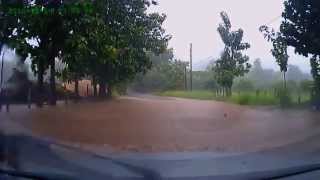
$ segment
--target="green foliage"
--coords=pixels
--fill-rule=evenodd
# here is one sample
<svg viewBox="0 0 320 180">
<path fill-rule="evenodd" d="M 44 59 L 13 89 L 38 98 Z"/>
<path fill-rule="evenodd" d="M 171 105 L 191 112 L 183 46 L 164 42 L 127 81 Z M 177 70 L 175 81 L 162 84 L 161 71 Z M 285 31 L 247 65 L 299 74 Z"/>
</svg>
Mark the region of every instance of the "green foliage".
<svg viewBox="0 0 320 180">
<path fill-rule="evenodd" d="M 146 74 L 142 74 L 138 75 L 133 85 L 133 89 L 141 91 L 160 91 L 172 89 L 183 89 L 185 81 L 185 68 L 187 65 L 187 63 L 174 59 L 173 52 L 171 48 L 164 53 L 158 55 L 150 54 L 150 56 L 153 66 Z"/>
<path fill-rule="evenodd" d="M 9 37 L 8 43 L 25 59 L 30 56 L 32 60 L 32 69 L 38 76 L 38 82 L 39 90 L 43 89 L 43 76 L 46 70 L 50 67 L 50 82 L 52 101 L 55 102 L 55 76 L 57 75 L 55 71 L 56 57 L 66 65 L 62 75 L 65 80 L 72 80 L 90 76 L 100 84 L 101 92 L 105 92 L 106 83 L 110 87 L 116 84 L 127 81 L 134 78 L 137 73 L 145 72 L 151 65 L 147 52 L 160 53 L 166 49 L 168 41 L 171 37 L 165 33 L 162 25 L 166 18 L 165 14 L 151 13 L 147 12 L 149 7 L 156 4 L 154 1 L 144 0 L 129 0 L 125 1 L 111 0 L 99 0 L 93 1 L 87 0 L 74 2 L 70 3 L 68 0 L 58 1 L 14 1 L 11 3 L 4 3 L 0 5 L 1 16 L 0 20 L 1 38 Z"/>
<path fill-rule="evenodd" d="M 304 80 L 302 81 L 301 81 L 299 85 L 299 89 L 303 92 L 308 92 L 310 93 L 313 87 L 314 83 L 313 81 L 309 80 Z"/>
<path fill-rule="evenodd" d="M 283 3 L 285 8 L 282 16 L 284 19 L 281 25 L 281 31 L 284 35 L 287 44 L 295 48 L 295 52 L 304 56 L 307 57 L 310 55 L 312 56 L 310 60 L 311 63 L 312 75 L 314 79 L 315 103 L 320 109 L 320 48 L 319 44 L 320 34 L 319 35 L 320 27 L 317 25 L 320 18 L 320 8 L 318 0 L 287 0 Z"/>
<path fill-rule="evenodd" d="M 210 79 L 205 81 L 204 88 L 205 89 L 210 90 L 214 90 L 219 88 L 219 86 L 215 79 L 211 78 Z M 199 89 L 201 89 L 200 87 Z"/>
<path fill-rule="evenodd" d="M 245 78 L 253 82 L 255 88 L 260 89 L 266 89 L 270 88 L 275 81 L 279 81 L 281 78 L 281 76 L 279 72 L 275 72 L 274 70 L 270 69 L 264 69 L 261 64 L 261 60 L 260 59 L 256 59 L 253 64 L 253 66 L 250 71 L 244 78 Z"/>
<path fill-rule="evenodd" d="M 310 101 L 310 97 L 307 93 L 299 94 L 291 92 L 282 93 L 278 93 L 278 95 L 274 95 L 273 91 L 264 91 L 258 94 L 253 91 L 244 92 L 239 94 L 234 92 L 231 97 L 222 97 L 216 96 L 215 92 L 209 91 L 197 90 L 195 91 L 168 91 L 157 93 L 157 95 L 164 96 L 184 98 L 192 99 L 205 100 L 211 100 L 224 101 L 242 105 L 250 105 L 255 106 L 259 105 L 263 106 L 276 105 L 281 105 L 281 103 L 285 107 L 290 107 L 294 105 L 304 104 Z M 300 97 L 300 102 L 298 101 L 298 97 Z M 280 102 L 280 98 L 283 100 Z"/>
<path fill-rule="evenodd" d="M 235 102 L 241 105 L 248 105 L 250 101 L 250 96 L 248 95 L 242 95 L 240 96 L 234 100 Z"/>
<path fill-rule="evenodd" d="M 263 93 L 257 96 L 258 95 L 254 92 L 248 92 L 244 93 L 239 94 L 241 95 L 234 93 L 230 99 L 230 101 L 241 105 L 274 105 L 278 104 L 278 99 L 272 95 L 268 93 L 269 94 L 265 94 Z"/>
<path fill-rule="evenodd" d="M 212 100 L 216 98 L 215 94 L 211 91 L 206 91 L 196 90 L 194 91 L 167 91 L 159 93 L 157 95 L 173 97 L 186 98 L 192 99 L 207 100 Z"/>
<path fill-rule="evenodd" d="M 228 16 L 225 12 L 221 12 L 221 17 L 224 23 L 219 24 L 218 31 L 225 46 L 224 50 L 221 55 L 221 56 L 215 63 L 213 70 L 215 73 L 215 78 L 220 85 L 225 88 L 229 89 L 227 94 L 231 96 L 231 88 L 233 84 L 234 77 L 242 76 L 246 73 L 248 73 L 251 66 L 248 62 L 250 57 L 242 54 L 242 52 L 251 46 L 247 43 L 242 42 L 243 38 L 243 30 L 239 29 L 235 31 L 231 31 L 232 26 L 230 20 Z"/>
<path fill-rule="evenodd" d="M 280 100 L 280 104 L 283 108 L 290 105 L 290 97 L 287 90 L 286 73 L 288 69 L 288 59 L 289 57 L 287 51 L 288 48 L 287 43 L 284 36 L 281 32 L 275 32 L 274 29 L 270 29 L 266 26 L 260 26 L 260 31 L 264 33 L 264 35 L 267 40 L 272 42 L 273 48 L 271 51 L 272 54 L 280 68 L 280 70 L 283 74 L 283 88 L 280 88 L 280 97 L 279 95 Z"/>
<path fill-rule="evenodd" d="M 286 40 L 284 36 L 281 32 L 275 32 L 274 28 L 270 30 L 267 26 L 261 26 L 260 29 L 261 32 L 264 33 L 264 36 L 267 40 L 272 42 L 273 48 L 271 51 L 272 55 L 275 57 L 276 61 L 280 68 L 280 71 L 285 73 L 286 71 L 287 73 L 288 59 L 289 57 L 287 52 L 287 48 L 288 46 Z"/>
<path fill-rule="evenodd" d="M 212 71 L 193 71 L 193 89 L 198 90 L 213 90 L 217 88 L 218 86 L 217 82 L 214 79 L 214 75 Z M 189 87 L 189 84 L 188 85 Z"/>
</svg>

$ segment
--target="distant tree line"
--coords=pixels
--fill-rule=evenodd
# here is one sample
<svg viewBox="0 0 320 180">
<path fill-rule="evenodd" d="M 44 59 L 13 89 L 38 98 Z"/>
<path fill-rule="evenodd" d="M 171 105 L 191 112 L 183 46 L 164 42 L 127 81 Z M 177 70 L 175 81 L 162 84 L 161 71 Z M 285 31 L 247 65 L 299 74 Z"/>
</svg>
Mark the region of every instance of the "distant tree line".
<svg viewBox="0 0 320 180">
<path fill-rule="evenodd" d="M 156 55 L 151 53 L 149 54 L 153 67 L 145 73 L 139 73 L 134 81 L 130 87 L 137 91 L 144 92 L 162 91 L 169 90 L 184 90 L 186 85 L 186 68 L 189 64 L 175 58 L 173 53 L 173 49 L 168 49 L 163 53 Z"/>
</svg>

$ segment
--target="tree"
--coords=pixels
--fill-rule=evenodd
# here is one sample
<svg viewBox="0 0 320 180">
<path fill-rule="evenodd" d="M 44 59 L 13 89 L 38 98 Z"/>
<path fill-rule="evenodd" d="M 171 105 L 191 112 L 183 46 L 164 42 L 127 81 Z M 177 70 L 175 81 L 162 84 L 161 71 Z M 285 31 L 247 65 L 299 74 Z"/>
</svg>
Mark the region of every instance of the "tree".
<svg viewBox="0 0 320 180">
<path fill-rule="evenodd" d="M 111 94 L 112 86 L 119 82 L 133 79 L 137 73 L 144 72 L 151 67 L 151 63 L 147 54 L 148 51 L 158 54 L 165 50 L 170 36 L 166 35 L 162 25 L 166 18 L 164 14 L 161 15 L 157 13 L 147 13 L 147 8 L 156 3 L 154 1 L 136 0 L 121 1 L 115 0 L 111 0 L 107 3 L 100 3 L 97 7 L 108 10 L 100 12 L 107 30 L 106 39 L 106 46 L 101 47 L 108 47 L 108 51 L 113 55 L 103 59 L 98 67 L 97 74 L 101 90 L 100 92 L 105 92 L 104 89 L 107 83 L 109 97 Z"/>
<path fill-rule="evenodd" d="M 56 102 L 56 85 L 55 78 L 56 74 L 55 69 L 55 61 L 63 47 L 65 38 L 69 31 L 63 27 L 65 27 L 63 19 L 66 14 L 60 12 L 64 1 L 48 1 L 37 0 L 35 1 L 23 1 L 12 3 L 8 8 L 8 13 L 14 18 L 17 23 L 13 28 L 15 29 L 15 33 L 10 37 L 14 42 L 14 47 L 20 55 L 21 55 L 25 58 L 30 55 L 32 62 L 32 69 L 37 73 L 38 79 L 38 92 L 39 96 L 38 101 L 38 105 L 41 106 L 43 101 L 44 87 L 43 77 L 45 73 L 46 69 L 50 67 L 50 90 L 49 103 L 54 106 Z M 18 3 L 20 6 L 16 7 Z"/>
<path fill-rule="evenodd" d="M 93 36 L 98 28 L 104 28 L 96 22 L 99 21 L 99 18 L 95 17 L 93 13 L 86 12 L 88 13 L 82 13 L 80 17 L 78 14 L 72 13 L 65 17 L 66 25 L 69 30 L 69 34 L 66 36 L 64 48 L 60 52 L 60 58 L 65 65 L 62 73 L 62 77 L 64 81 L 74 81 L 75 87 L 74 86 L 76 98 L 79 98 L 79 80 L 84 77 L 92 75 L 95 71 L 95 69 L 92 64 L 96 64 L 93 58 L 93 48 L 91 48 L 89 43 L 92 39 L 97 37 Z M 87 4 L 79 4 L 83 6 L 78 7 L 83 7 Z M 94 41 L 100 43 L 99 39 Z M 103 31 L 105 29 L 99 29 Z M 96 94 L 96 88 L 95 90 L 95 96 Z"/>
<path fill-rule="evenodd" d="M 165 14 L 152 13 L 148 13 L 147 10 L 156 1 L 140 0 L 129 0 L 125 1 L 111 0 L 98 0 L 94 1 L 88 0 L 79 1 L 75 2 L 66 0 L 62 1 L 46 1 L 40 0 L 32 1 L 18 0 L 12 3 L 5 9 L 6 19 L 12 18 L 15 23 L 11 26 L 6 27 L 5 30 L 10 30 L 11 36 L 9 36 L 17 53 L 21 54 L 24 58 L 30 57 L 32 61 L 32 68 L 38 77 L 38 94 L 43 94 L 44 84 L 43 76 L 48 68 L 50 68 L 50 86 L 49 103 L 54 105 L 56 101 L 55 88 L 56 84 L 55 79 L 57 75 L 55 68 L 55 64 L 58 59 L 66 65 L 63 73 L 65 79 L 78 81 L 81 77 L 92 77 L 94 84 L 99 83 L 100 91 L 100 97 L 111 96 L 112 86 L 133 79 L 137 73 L 144 72 L 152 66 L 146 52 L 152 52 L 158 54 L 165 50 L 170 37 L 161 26 L 166 18 Z M 42 98 L 37 98 L 40 99 L 38 104 L 42 105 Z M 106 94 L 106 88 L 108 88 L 108 94 Z M 90 8 L 89 12 L 86 11 Z"/>
<path fill-rule="evenodd" d="M 288 46 L 286 40 L 284 36 L 281 32 L 275 32 L 274 28 L 270 30 L 267 26 L 261 26 L 260 29 L 260 31 L 264 33 L 264 36 L 267 40 L 272 42 L 273 48 L 271 51 L 272 55 L 275 57 L 276 61 L 280 68 L 280 70 L 283 74 L 283 81 L 284 89 L 286 89 L 286 73 L 288 69 L 288 61 L 289 57 L 287 52 L 287 48 Z"/>
<path fill-rule="evenodd" d="M 225 12 L 221 12 L 221 17 L 223 21 L 220 25 L 219 23 L 218 31 L 225 46 L 224 50 L 221 55 L 221 57 L 216 61 L 213 69 L 215 72 L 216 79 L 218 83 L 222 86 L 226 95 L 230 96 L 232 92 L 231 89 L 233 82 L 236 77 L 242 76 L 246 73 L 248 73 L 251 66 L 248 62 L 250 57 L 243 55 L 243 51 L 250 48 L 250 44 L 243 42 L 243 30 L 239 29 L 235 31 L 231 31 L 232 26 L 230 20 L 228 16 Z"/>
<path fill-rule="evenodd" d="M 319 44 L 320 36 L 320 26 L 318 26 L 320 17 L 320 5 L 318 0 L 286 0 L 284 3 L 285 8 L 282 15 L 284 19 L 281 25 L 281 29 L 280 29 L 284 36 L 287 44 L 295 48 L 295 52 L 306 57 L 311 56 L 310 60 L 311 68 L 311 72 L 314 79 L 314 94 L 313 98 L 316 104 L 320 109 L 320 42 Z"/>
<path fill-rule="evenodd" d="M 156 55 L 152 53 L 149 53 L 150 58 L 152 63 L 152 68 L 144 74 L 142 73 L 137 76 L 135 81 L 133 85 L 136 90 L 143 91 L 159 91 L 173 89 L 184 89 L 185 84 L 185 67 L 189 63 L 178 60 L 174 58 L 172 49 L 168 49 L 163 53 Z"/>
<path fill-rule="evenodd" d="M 6 50 L 6 47 L 4 46 L 10 46 L 11 44 L 10 38 L 9 37 L 13 34 L 15 25 L 16 25 L 17 21 L 11 16 L 7 13 L 8 11 L 8 7 L 10 6 L 10 2 L 5 1 L 0 3 L 0 40 L 1 38 L 0 45 L 0 54 L 2 54 L 1 58 L 0 71 L 1 72 L 0 77 L 0 97 L 2 91 L 4 80 L 3 75 L 4 77 L 4 54 Z M 1 107 L 1 103 L 0 105 Z"/>
</svg>

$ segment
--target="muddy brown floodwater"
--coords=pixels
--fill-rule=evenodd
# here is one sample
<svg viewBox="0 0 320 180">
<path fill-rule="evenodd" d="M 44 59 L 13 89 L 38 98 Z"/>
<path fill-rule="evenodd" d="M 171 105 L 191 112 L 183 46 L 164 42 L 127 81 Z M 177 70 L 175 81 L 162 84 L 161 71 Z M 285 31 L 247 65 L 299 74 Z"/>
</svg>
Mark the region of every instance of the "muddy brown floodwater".
<svg viewBox="0 0 320 180">
<path fill-rule="evenodd" d="M 295 142 L 320 133 L 320 119 L 319 113 L 303 110 L 278 110 L 274 108 L 254 108 L 229 104 L 221 102 L 192 100 L 171 98 L 160 98 L 147 96 L 145 97 L 125 97 L 107 102 L 87 102 L 76 104 L 62 105 L 52 108 L 13 111 L 10 115 L 11 119 L 18 121 L 38 135 L 57 139 L 66 142 L 108 147 L 118 151 L 155 152 L 200 151 L 246 152 L 275 147 Z"/>
</svg>

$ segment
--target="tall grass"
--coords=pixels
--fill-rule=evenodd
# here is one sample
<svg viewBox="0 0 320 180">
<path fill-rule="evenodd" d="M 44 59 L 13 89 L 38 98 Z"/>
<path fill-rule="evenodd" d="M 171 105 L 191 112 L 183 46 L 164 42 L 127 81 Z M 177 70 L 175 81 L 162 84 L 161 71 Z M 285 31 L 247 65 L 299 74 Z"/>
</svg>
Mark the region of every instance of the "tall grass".
<svg viewBox="0 0 320 180">
<path fill-rule="evenodd" d="M 174 97 L 187 98 L 191 99 L 208 100 L 212 100 L 216 99 L 215 94 L 213 92 L 209 91 L 176 91 L 164 91 L 166 92 L 157 93 L 157 95 L 164 96 Z"/>
<path fill-rule="evenodd" d="M 262 94 L 256 95 L 256 93 L 252 92 L 247 92 L 245 93 L 240 93 L 242 94 L 235 93 L 230 97 L 229 98 L 230 101 L 237 104 L 244 105 L 273 105 L 278 104 L 279 100 L 274 96 L 268 93 L 269 94 Z"/>
<path fill-rule="evenodd" d="M 280 102 L 279 97 L 275 96 L 273 92 L 267 92 L 259 93 L 257 96 L 256 92 L 241 92 L 243 93 L 234 92 L 231 97 L 226 97 L 216 96 L 214 92 L 210 91 L 164 91 L 166 92 L 157 93 L 157 95 L 164 96 L 174 97 L 185 98 L 193 99 L 206 100 L 214 100 L 231 102 L 236 104 L 245 105 L 279 105 Z M 291 105 L 297 105 L 299 101 L 299 97 L 300 95 L 300 103 L 305 103 L 309 101 L 311 97 L 307 94 L 303 94 L 299 95 L 295 93 L 292 93 L 290 96 L 291 99 L 293 104 Z"/>
</svg>

